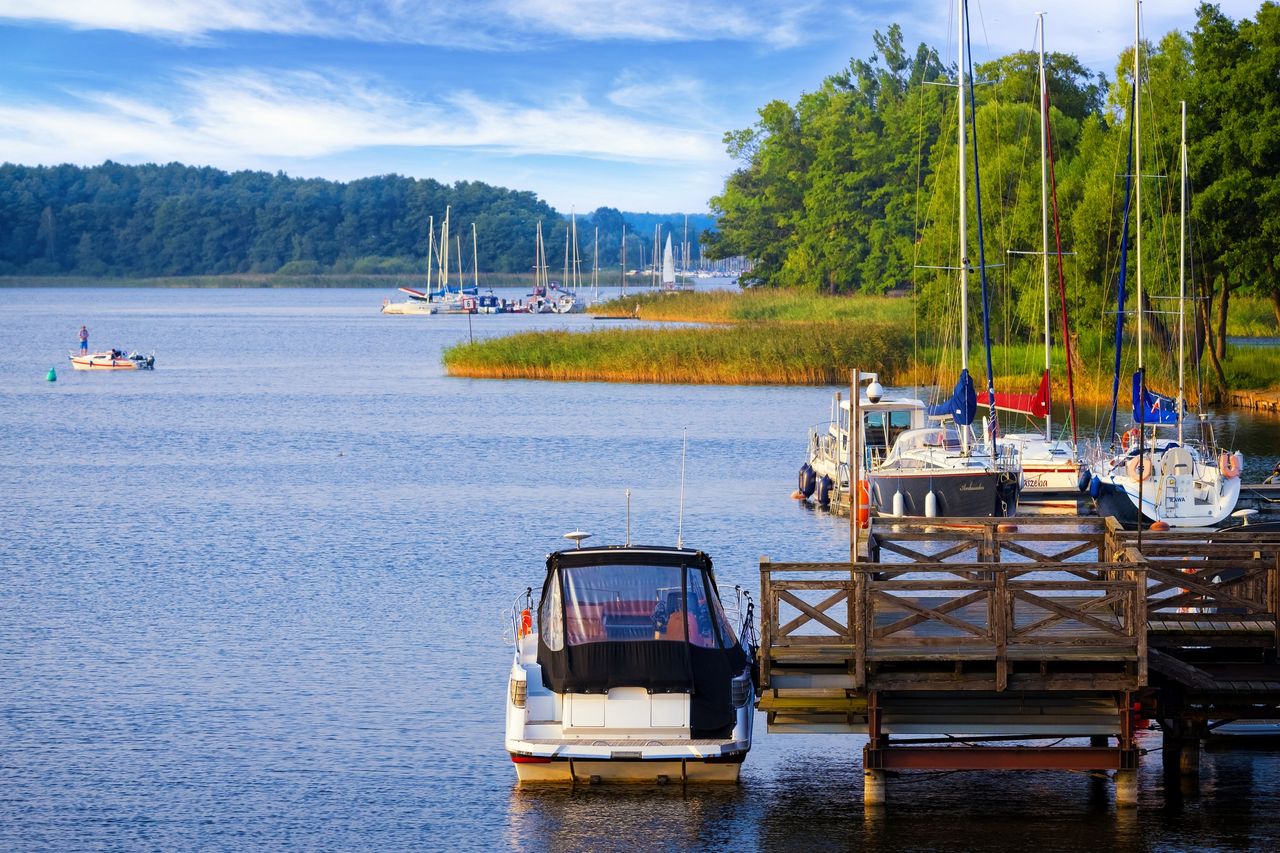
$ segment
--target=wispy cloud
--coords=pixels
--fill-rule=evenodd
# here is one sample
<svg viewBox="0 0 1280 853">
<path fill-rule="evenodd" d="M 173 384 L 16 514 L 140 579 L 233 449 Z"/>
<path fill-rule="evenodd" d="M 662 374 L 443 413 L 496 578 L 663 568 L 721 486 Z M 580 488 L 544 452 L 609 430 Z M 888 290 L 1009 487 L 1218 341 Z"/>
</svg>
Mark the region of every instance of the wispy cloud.
<svg viewBox="0 0 1280 853">
<path fill-rule="evenodd" d="M 553 154 L 609 161 L 679 164 L 713 167 L 724 160 L 717 134 L 613 114 L 575 94 L 536 106 L 495 101 L 473 92 L 461 92 L 436 102 L 414 101 L 368 77 L 318 72 L 269 73 L 249 71 L 185 74 L 173 90 L 133 93 L 78 92 L 68 103 L 0 103 L 0 148 L 8 159 L 27 163 L 168 160 L 209 163 L 230 168 L 282 168 L 290 163 L 381 146 L 480 149 L 509 154 Z"/>
<path fill-rule="evenodd" d="M 187 41 L 201 40 L 219 33 L 240 32 L 311 35 L 379 42 L 405 42 L 469 48 L 538 48 L 538 36 L 589 42 L 627 40 L 654 42 L 692 42 L 719 39 L 761 43 L 773 47 L 788 47 L 804 42 L 808 29 L 802 24 L 816 8 L 815 2 L 779 3 L 762 0 L 712 0 L 698 4 L 669 0 L 637 4 L 628 0 L 473 0 L 463 4 L 448 0 L 169 0 L 160 4 L 151 0 L 0 0 L 0 20 L 53 24 L 76 29 L 105 29 Z"/>
</svg>

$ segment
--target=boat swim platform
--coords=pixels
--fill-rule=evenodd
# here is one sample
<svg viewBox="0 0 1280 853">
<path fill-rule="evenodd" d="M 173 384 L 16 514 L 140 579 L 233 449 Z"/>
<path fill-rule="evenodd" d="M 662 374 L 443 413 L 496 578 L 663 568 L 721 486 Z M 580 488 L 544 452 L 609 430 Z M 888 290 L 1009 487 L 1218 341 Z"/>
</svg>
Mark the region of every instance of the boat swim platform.
<svg viewBox="0 0 1280 853">
<path fill-rule="evenodd" d="M 868 737 L 863 757 L 867 803 L 883 803 L 885 770 L 1036 769 L 1115 771 L 1118 804 L 1136 803 L 1136 718 L 1156 718 L 1166 733 L 1165 758 L 1190 775 L 1197 769 L 1199 742 L 1216 724 L 1237 719 L 1280 719 L 1280 622 L 1280 532 L 1199 530 L 1127 531 L 1113 519 L 1044 517 L 1009 519 L 876 519 L 863 535 L 858 562 L 798 563 L 761 559 L 760 710 L 766 713 L 769 731 L 852 733 Z M 1051 747 L 1024 743 L 1053 737 Z"/>
</svg>

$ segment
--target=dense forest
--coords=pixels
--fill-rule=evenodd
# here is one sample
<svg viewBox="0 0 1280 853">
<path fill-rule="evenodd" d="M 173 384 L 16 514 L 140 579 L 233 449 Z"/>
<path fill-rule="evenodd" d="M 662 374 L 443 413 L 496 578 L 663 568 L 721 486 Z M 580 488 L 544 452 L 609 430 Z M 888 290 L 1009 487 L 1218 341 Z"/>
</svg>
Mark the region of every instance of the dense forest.
<svg viewBox="0 0 1280 853">
<path fill-rule="evenodd" d="M 471 269 L 471 222 L 477 226 L 479 269 L 485 272 L 525 272 L 533 267 L 535 223 L 542 220 L 553 274 L 563 258 L 569 219 L 532 194 L 473 182 L 445 183 L 391 175 L 341 182 L 248 171 L 233 173 L 178 164 L 129 166 L 108 162 L 95 167 L 0 165 L 0 275 L 180 276 L 237 273 L 409 273 L 425 269 L 429 216 L 439 225 L 449 205 L 453 234 L 462 236 L 464 265 Z M 624 222 L 627 227 L 627 263 L 634 269 L 652 258 L 655 224 L 679 246 L 683 237 L 684 215 L 635 214 L 604 207 L 576 218 L 581 269 L 591 269 L 595 228 L 599 228 L 600 265 L 616 274 Z M 713 222 L 705 215 L 689 216 L 690 259 L 699 260 L 699 237 Z"/>
<path fill-rule="evenodd" d="M 761 108 L 755 126 L 725 134 L 726 146 L 740 165 L 711 204 L 719 229 L 706 237 L 708 257 L 751 257 L 757 283 L 842 293 L 914 289 L 933 329 L 958 315 L 954 269 L 958 261 L 955 67 L 944 67 L 935 50 L 923 44 L 910 52 L 897 25 L 875 36 L 876 55 L 829 77 L 794 104 L 774 101 Z M 1161 300 L 1178 292 L 1180 100 L 1187 103 L 1190 270 L 1197 343 L 1213 357 L 1225 352 L 1226 318 L 1233 292 L 1269 299 L 1280 323 L 1280 84 L 1280 7 L 1267 1 L 1253 20 L 1233 21 L 1211 4 L 1200 5 L 1191 33 L 1172 32 L 1141 48 L 1142 254 L 1146 304 L 1156 336 L 1169 335 L 1171 303 Z M 1052 150 L 1066 284 L 1076 333 L 1099 342 L 1114 319 L 1130 132 L 1133 54 L 1131 47 L 1119 55 L 1114 83 L 1082 66 L 1075 57 L 1054 52 L 1046 57 Z M 985 256 L 994 290 L 992 313 L 996 340 L 1033 342 L 1044 321 L 1040 258 L 1020 254 L 1041 251 L 1041 168 L 1037 56 L 1023 51 L 975 67 L 977 139 L 968 142 L 969 263 L 977 266 L 977 215 L 972 158 L 975 146 L 980 154 Z M 1129 251 L 1130 300 L 1136 251 Z M 978 295 L 972 292 L 971 316 L 978 316 Z"/>
</svg>

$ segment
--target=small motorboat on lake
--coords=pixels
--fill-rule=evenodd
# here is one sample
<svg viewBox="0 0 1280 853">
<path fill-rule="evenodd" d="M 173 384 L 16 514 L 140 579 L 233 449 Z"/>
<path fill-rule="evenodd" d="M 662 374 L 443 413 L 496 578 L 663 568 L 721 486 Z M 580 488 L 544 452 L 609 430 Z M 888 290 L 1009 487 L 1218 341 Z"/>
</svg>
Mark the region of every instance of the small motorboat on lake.
<svg viewBox="0 0 1280 853">
<path fill-rule="evenodd" d="M 547 556 L 544 586 L 535 606 L 531 588 L 511 610 L 514 650 L 507 695 L 505 744 L 521 782 L 735 782 L 751 744 L 755 684 L 752 665 L 755 648 L 752 605 L 740 592 L 735 631 L 721 601 L 709 557 L 701 551 L 657 546 L 610 546 L 560 551 Z"/>
<path fill-rule="evenodd" d="M 106 351 L 89 354 L 68 354 L 74 370 L 127 370 L 154 369 L 155 358 L 154 354 L 145 356 L 135 351 L 126 353 L 118 349 L 113 349 Z"/>
</svg>

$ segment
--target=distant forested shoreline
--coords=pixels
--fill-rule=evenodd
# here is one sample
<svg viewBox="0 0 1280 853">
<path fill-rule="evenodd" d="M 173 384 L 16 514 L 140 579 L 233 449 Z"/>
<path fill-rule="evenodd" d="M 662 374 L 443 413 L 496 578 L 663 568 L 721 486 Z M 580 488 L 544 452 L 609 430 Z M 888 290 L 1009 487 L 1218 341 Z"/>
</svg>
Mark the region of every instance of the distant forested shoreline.
<svg viewBox="0 0 1280 853">
<path fill-rule="evenodd" d="M 476 224 L 478 266 L 482 273 L 520 273 L 533 267 L 535 226 L 542 221 L 553 278 L 562 265 L 569 218 L 532 193 L 472 181 L 449 184 L 389 174 L 343 182 L 250 171 L 231 172 L 181 164 L 123 165 L 109 161 L 93 167 L 0 165 L 0 276 L 59 276 L 138 279 L 231 275 L 336 276 L 419 275 L 425 272 L 430 217 L 438 228 L 448 205 L 453 235 L 461 238 L 463 265 L 469 275 L 472 268 L 471 223 Z M 577 217 L 580 269 L 586 274 L 593 262 L 595 228 L 599 227 L 599 264 L 617 274 L 623 225 L 627 228 L 627 267 L 635 268 L 652 258 L 655 224 L 678 245 L 683 239 L 684 214 L 627 213 L 606 206 Z M 689 215 L 690 259 L 699 260 L 699 238 L 714 223 L 710 215 Z M 449 267 L 457 273 L 457 243 Z"/>
</svg>

